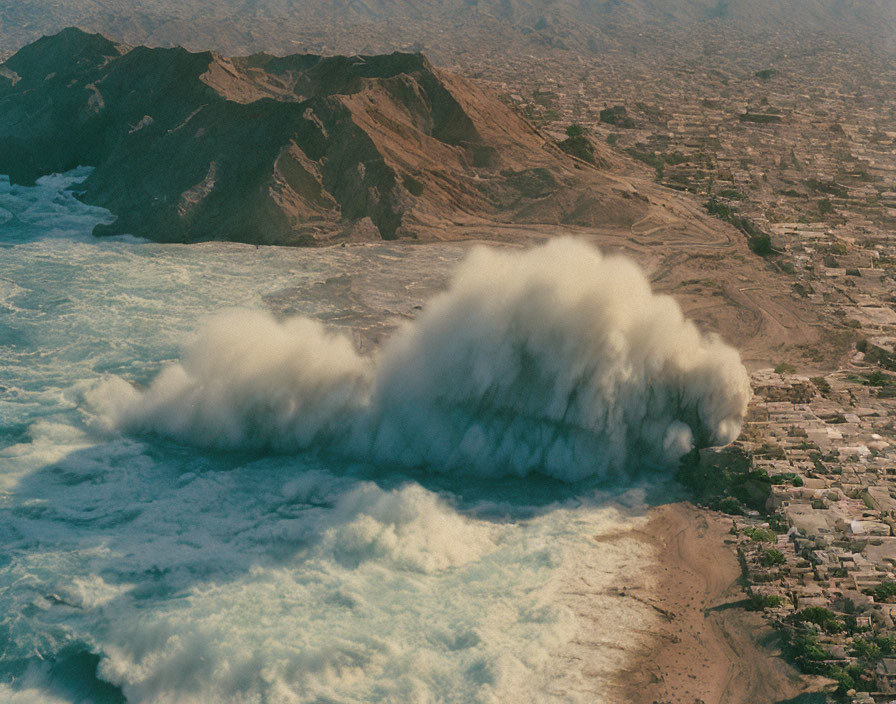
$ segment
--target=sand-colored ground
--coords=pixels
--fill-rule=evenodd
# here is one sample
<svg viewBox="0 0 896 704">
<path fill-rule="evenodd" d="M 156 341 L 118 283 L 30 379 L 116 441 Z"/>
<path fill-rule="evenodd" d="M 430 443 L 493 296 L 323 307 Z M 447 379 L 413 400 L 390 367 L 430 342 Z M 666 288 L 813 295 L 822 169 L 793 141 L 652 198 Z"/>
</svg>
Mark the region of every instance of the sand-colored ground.
<svg viewBox="0 0 896 704">
<path fill-rule="evenodd" d="M 738 580 L 740 569 L 732 546 L 725 543 L 731 525 L 725 519 L 687 503 L 675 503 L 652 509 L 645 538 L 652 541 L 660 552 L 659 570 L 652 594 L 631 595 L 649 604 L 659 613 L 651 644 L 632 662 L 629 670 L 620 677 L 619 700 L 633 703 L 694 704 L 698 703 L 757 704 L 784 702 L 809 692 L 821 692 L 830 681 L 800 675 L 777 655 L 775 635 L 758 613 L 746 611 L 736 604 L 745 598 Z"/>
<path fill-rule="evenodd" d="M 739 349 L 747 368 L 756 369 L 787 362 L 803 372 L 837 367 L 854 342 L 848 331 L 840 328 L 792 290 L 793 278 L 778 270 L 772 261 L 750 251 L 745 236 L 732 226 L 708 215 L 697 198 L 664 188 L 645 178 L 623 172 L 606 172 L 601 175 L 611 184 L 607 189 L 637 194 L 632 201 L 645 212 L 624 228 L 607 223 L 588 227 L 565 224 L 540 224 L 481 222 L 472 218 L 426 229 L 420 240 L 470 240 L 515 246 L 530 245 L 551 237 L 567 235 L 588 239 L 606 251 L 618 251 L 632 257 L 645 268 L 656 290 L 672 295 L 681 304 L 683 311 L 705 331 L 717 333 Z"/>
</svg>

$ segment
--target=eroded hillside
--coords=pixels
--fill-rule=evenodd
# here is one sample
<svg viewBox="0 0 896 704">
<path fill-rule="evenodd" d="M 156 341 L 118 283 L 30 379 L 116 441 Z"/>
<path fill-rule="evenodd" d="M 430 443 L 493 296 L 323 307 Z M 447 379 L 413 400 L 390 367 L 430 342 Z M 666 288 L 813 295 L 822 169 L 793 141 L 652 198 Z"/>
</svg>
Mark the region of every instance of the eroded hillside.
<svg viewBox="0 0 896 704">
<path fill-rule="evenodd" d="M 9 173 L 14 182 L 31 183 L 39 176 L 87 164 L 96 168 L 83 187 L 82 200 L 110 209 L 119 218 L 97 234 L 129 233 L 160 241 L 232 240 L 258 243 L 311 244 L 340 237 L 390 239 L 419 236 L 425 228 L 456 222 L 511 222 L 626 225 L 645 215 L 645 202 L 601 175 L 597 169 L 565 155 L 507 107 L 466 80 L 437 70 L 421 54 L 339 57 L 254 55 L 230 60 L 211 52 L 192 53 L 182 49 L 127 48 L 103 37 L 71 29 L 25 47 L 3 64 L 0 88 L 0 172 Z"/>
</svg>

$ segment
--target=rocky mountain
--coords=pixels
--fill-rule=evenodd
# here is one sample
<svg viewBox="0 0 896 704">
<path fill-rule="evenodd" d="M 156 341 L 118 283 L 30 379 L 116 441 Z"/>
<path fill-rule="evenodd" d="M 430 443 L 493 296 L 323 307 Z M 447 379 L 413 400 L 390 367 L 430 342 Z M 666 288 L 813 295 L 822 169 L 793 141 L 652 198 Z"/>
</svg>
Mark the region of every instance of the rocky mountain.
<svg viewBox="0 0 896 704">
<path fill-rule="evenodd" d="M 81 187 L 83 201 L 110 209 L 118 218 L 112 225 L 98 227 L 98 234 L 129 233 L 161 241 L 229 240 L 260 243 L 309 244 L 347 237 L 358 239 L 416 237 L 457 223 L 498 222 L 626 226 L 644 215 L 647 201 L 602 174 L 596 167 L 566 155 L 510 109 L 467 80 L 434 68 L 422 54 L 340 57 L 255 55 L 230 59 L 211 52 L 192 53 L 183 49 L 127 48 L 100 35 L 69 29 L 23 48 L 0 66 L 0 173 L 9 173 L 13 182 L 29 184 L 42 175 L 85 165 L 96 167 Z"/>
</svg>

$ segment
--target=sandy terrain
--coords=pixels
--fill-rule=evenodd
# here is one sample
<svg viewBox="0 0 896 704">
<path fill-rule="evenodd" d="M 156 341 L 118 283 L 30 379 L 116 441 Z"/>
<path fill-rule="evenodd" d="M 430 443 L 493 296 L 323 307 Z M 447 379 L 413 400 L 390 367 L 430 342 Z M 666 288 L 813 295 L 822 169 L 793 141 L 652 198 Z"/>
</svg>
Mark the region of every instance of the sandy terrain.
<svg viewBox="0 0 896 704">
<path fill-rule="evenodd" d="M 661 572 L 657 574 L 654 593 L 647 597 L 631 596 L 649 604 L 660 614 L 651 646 L 635 659 L 620 685 L 620 700 L 636 703 L 691 704 L 704 703 L 759 704 L 787 701 L 807 692 L 817 692 L 825 687 L 826 679 L 802 677 L 776 655 L 774 634 L 762 621 L 761 616 L 735 605 L 745 597 L 738 581 L 740 569 L 731 546 L 725 544 L 730 526 L 724 518 L 685 503 L 678 503 L 652 508 L 648 529 L 643 533 L 661 552 Z"/>
<path fill-rule="evenodd" d="M 588 239 L 606 251 L 618 251 L 632 257 L 645 268 L 656 290 L 673 295 L 689 318 L 694 319 L 703 330 L 716 332 L 739 349 L 745 364 L 751 370 L 787 362 L 803 372 L 836 367 L 855 342 L 849 334 L 841 334 L 823 315 L 791 290 L 792 279 L 775 268 L 772 262 L 749 251 L 745 236 L 730 225 L 708 215 L 696 199 L 663 188 L 638 175 L 604 172 L 614 188 L 622 192 L 636 193 L 645 199 L 647 212 L 625 228 L 606 224 L 587 227 L 565 224 L 538 224 L 461 221 L 428 228 L 420 240 L 479 241 L 517 246 L 534 244 L 552 236 L 568 235 Z"/>
</svg>

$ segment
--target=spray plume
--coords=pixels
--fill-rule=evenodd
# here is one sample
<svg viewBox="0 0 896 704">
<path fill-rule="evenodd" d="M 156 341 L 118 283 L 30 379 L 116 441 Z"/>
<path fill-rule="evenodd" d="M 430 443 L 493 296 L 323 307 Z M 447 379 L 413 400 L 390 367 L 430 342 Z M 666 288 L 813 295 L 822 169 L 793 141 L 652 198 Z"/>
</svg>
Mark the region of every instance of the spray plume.
<svg viewBox="0 0 896 704">
<path fill-rule="evenodd" d="M 320 323 L 302 317 L 279 322 L 265 312 L 231 312 L 213 319 L 186 350 L 182 360 L 163 371 L 144 394 L 131 391 L 111 404 L 119 427 L 163 434 L 191 443 L 225 448 L 322 449 L 363 461 L 485 476 L 542 474 L 565 480 L 623 477 L 637 467 L 671 467 L 693 447 L 729 443 L 739 432 L 750 394 L 749 380 L 738 353 L 714 335 L 703 335 L 669 296 L 654 294 L 642 270 L 628 258 L 605 255 L 582 241 L 565 238 L 522 252 L 477 247 L 459 267 L 448 289 L 387 341 L 373 360 L 358 355 L 347 338 L 327 331 Z"/>
</svg>

